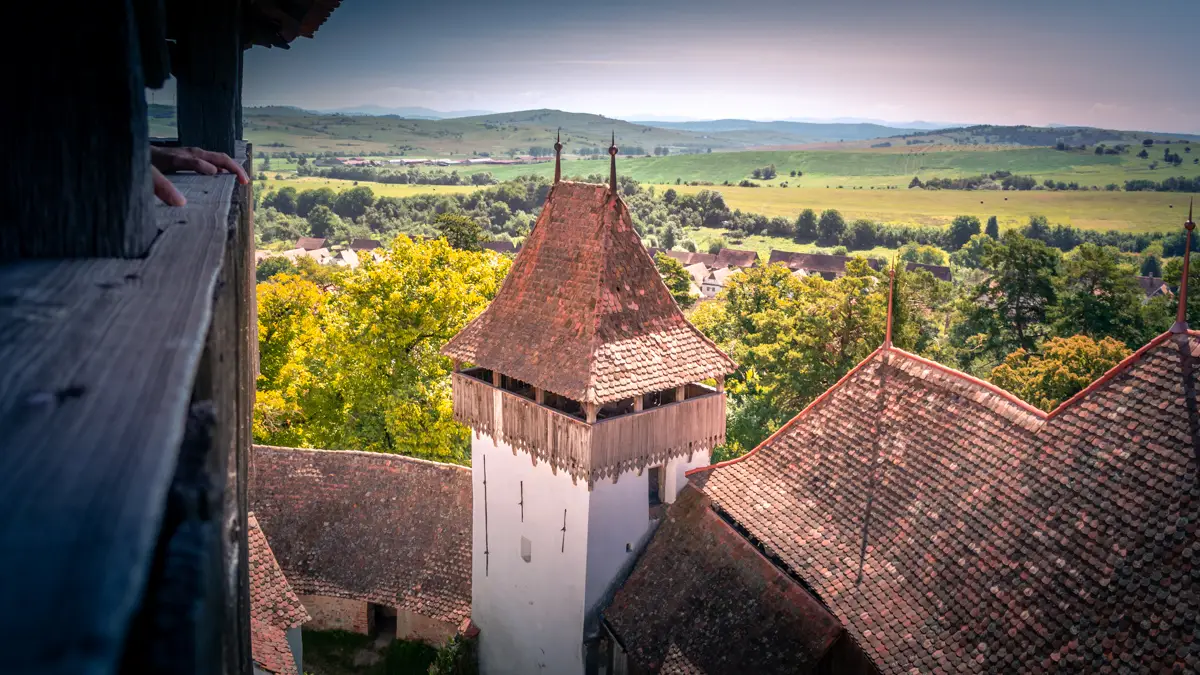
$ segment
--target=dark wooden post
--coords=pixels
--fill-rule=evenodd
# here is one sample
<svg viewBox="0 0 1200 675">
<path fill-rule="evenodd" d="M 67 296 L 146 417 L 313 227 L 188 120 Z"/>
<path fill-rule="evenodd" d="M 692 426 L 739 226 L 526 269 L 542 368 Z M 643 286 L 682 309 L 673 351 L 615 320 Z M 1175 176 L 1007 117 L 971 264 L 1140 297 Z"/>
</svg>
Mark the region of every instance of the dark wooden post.
<svg viewBox="0 0 1200 675">
<path fill-rule="evenodd" d="M 235 141 L 241 137 L 241 75 L 242 67 L 241 0 L 217 0 L 213 2 L 178 2 L 171 5 L 171 33 L 177 40 L 173 58 L 173 71 L 177 79 L 177 115 L 180 144 L 235 155 Z"/>
<path fill-rule="evenodd" d="M 21 7 L 22 25 L 54 25 L 54 47 L 44 54 L 30 55 L 23 40 L 10 40 L 0 51 L 10 65 L 8 90 L 21 98 L 20 103 L 7 106 L 5 161 L 0 164 L 0 262 L 33 257 L 135 257 L 144 255 L 158 232 L 151 212 L 148 137 L 139 21 L 152 28 L 160 20 L 158 1 L 138 0 L 138 15 L 131 0 L 73 4 L 69 9 L 51 2 Z"/>
</svg>

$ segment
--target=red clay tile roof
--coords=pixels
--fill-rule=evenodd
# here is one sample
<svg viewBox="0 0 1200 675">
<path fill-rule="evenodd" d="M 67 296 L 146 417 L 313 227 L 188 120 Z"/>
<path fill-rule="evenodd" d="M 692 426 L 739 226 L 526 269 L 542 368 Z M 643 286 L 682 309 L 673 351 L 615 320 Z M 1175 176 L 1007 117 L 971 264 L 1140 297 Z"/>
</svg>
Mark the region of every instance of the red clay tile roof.
<svg viewBox="0 0 1200 675">
<path fill-rule="evenodd" d="M 809 272 L 822 273 L 820 272 L 839 274 L 844 273 L 846 264 L 850 258 L 845 256 L 826 254 L 810 254 L 772 250 L 767 264 L 783 264 L 792 270 L 802 269 Z"/>
<path fill-rule="evenodd" d="M 588 403 L 605 403 L 723 375 L 735 369 L 735 364 L 683 317 L 636 233 L 624 202 L 611 196 L 607 186 L 560 181 L 552 189 L 539 218 L 492 304 L 442 349 L 444 355 L 490 369 L 565 397 Z"/>
<path fill-rule="evenodd" d="M 1200 483 L 1197 479 L 1197 417 L 1193 363 L 1200 354 L 1200 339 L 1193 335 L 1160 337 L 1048 415 L 989 385 L 898 350 L 879 350 L 761 446 L 743 458 L 692 473 L 691 480 L 711 497 L 714 505 L 817 593 L 885 673 L 1196 672 L 1200 667 Z"/>
<path fill-rule="evenodd" d="M 287 641 L 285 630 L 279 627 L 252 615 L 251 620 L 251 642 L 253 662 L 261 669 L 276 675 L 299 675 L 294 656 Z"/>
<path fill-rule="evenodd" d="M 714 254 L 672 250 L 654 249 L 649 249 L 652 258 L 660 252 L 679 261 L 685 266 L 699 263 L 703 263 L 711 267 L 716 263 L 718 256 Z"/>
<path fill-rule="evenodd" d="M 298 593 L 361 600 L 409 610 L 430 618 L 456 624 L 470 614 L 472 505 L 470 469 L 394 455 L 348 451 L 309 450 L 254 446 L 252 453 L 250 495 L 252 508 L 286 577 Z"/>
<path fill-rule="evenodd" d="M 926 264 L 922 263 L 916 263 L 908 262 L 905 268 L 908 272 L 919 270 L 923 270 L 931 273 L 936 278 L 943 281 L 952 281 L 951 269 L 947 266 Z"/>
<path fill-rule="evenodd" d="M 370 239 L 364 239 L 358 238 L 351 241 L 349 248 L 353 250 L 371 251 L 382 247 L 382 243 L 378 240 Z"/>
<path fill-rule="evenodd" d="M 248 517 L 248 534 L 249 574 L 252 616 L 283 630 L 294 628 L 312 619 L 293 591 L 278 564 L 254 514 L 250 513 Z"/>
<path fill-rule="evenodd" d="M 297 240 L 294 248 L 309 251 L 325 248 L 326 238 L 313 237 L 300 237 Z"/>
<path fill-rule="evenodd" d="M 716 267 L 732 267 L 746 268 L 754 266 L 758 261 L 758 253 L 752 250 L 720 249 L 713 264 Z"/>
<path fill-rule="evenodd" d="M 1147 298 L 1151 298 L 1160 294 L 1173 295 L 1170 287 L 1165 284 L 1163 279 L 1155 277 L 1141 276 L 1137 276 L 1136 280 Z"/>
<path fill-rule="evenodd" d="M 754 673 L 762 675 L 811 672 L 825 661 L 831 646 L 844 632 L 837 620 L 813 596 L 779 570 L 709 507 L 709 498 L 693 487 L 685 487 L 633 570 L 604 612 L 606 622 L 622 643 L 637 672 L 681 674 L 690 673 Z"/>
</svg>

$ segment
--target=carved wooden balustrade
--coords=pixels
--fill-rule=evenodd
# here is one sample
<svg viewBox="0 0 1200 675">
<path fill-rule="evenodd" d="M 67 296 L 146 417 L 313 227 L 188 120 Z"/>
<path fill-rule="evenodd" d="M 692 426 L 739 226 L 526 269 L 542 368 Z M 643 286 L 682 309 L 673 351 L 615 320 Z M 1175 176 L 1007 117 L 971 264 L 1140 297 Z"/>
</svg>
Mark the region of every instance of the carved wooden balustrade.
<svg viewBox="0 0 1200 675">
<path fill-rule="evenodd" d="M 688 396 L 684 400 L 643 410 L 601 419 L 592 423 L 486 382 L 466 372 L 455 372 L 452 376 L 452 391 L 455 419 L 479 433 L 531 454 L 534 461 L 547 461 L 554 470 L 564 470 L 574 478 L 590 481 L 616 477 L 629 470 L 639 470 L 673 458 L 709 450 L 725 441 L 725 396 L 723 392 L 694 384 L 687 387 Z"/>
</svg>

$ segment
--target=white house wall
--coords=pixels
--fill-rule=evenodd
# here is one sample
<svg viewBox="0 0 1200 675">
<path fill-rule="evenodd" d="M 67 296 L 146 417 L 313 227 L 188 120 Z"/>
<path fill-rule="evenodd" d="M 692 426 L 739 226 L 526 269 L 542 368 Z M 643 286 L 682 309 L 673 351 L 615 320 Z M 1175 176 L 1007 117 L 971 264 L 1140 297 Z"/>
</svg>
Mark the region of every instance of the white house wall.
<svg viewBox="0 0 1200 675">
<path fill-rule="evenodd" d="M 668 503 L 673 503 L 680 492 L 686 484 L 686 472 L 698 468 L 708 466 L 710 462 L 710 451 L 696 451 L 690 458 L 686 455 L 673 459 L 668 463 L 664 480 L 663 500 Z"/>
<path fill-rule="evenodd" d="M 586 606 L 590 607 L 601 597 L 631 553 L 626 548 L 634 549 L 650 525 L 649 512 L 648 472 L 643 471 L 641 475 L 631 471 L 620 475 L 616 483 L 609 479 L 596 482 L 592 491 L 589 513 Z"/>
<path fill-rule="evenodd" d="M 497 446 L 491 438 L 484 436 L 472 440 L 473 520 L 473 548 L 472 618 L 480 630 L 480 670 L 486 675 L 547 673 L 571 675 L 583 672 L 582 644 L 587 562 L 589 491 L 585 483 L 575 484 L 564 471 L 554 475 L 544 461 L 533 467 L 529 453 L 512 451 L 505 443 Z M 532 543 L 529 563 L 521 555 L 522 536 Z M 485 526 L 483 476 L 487 470 L 487 514 Z M 522 481 L 524 486 L 524 520 L 520 507 Z M 563 533 L 565 509 L 567 530 Z"/>
</svg>

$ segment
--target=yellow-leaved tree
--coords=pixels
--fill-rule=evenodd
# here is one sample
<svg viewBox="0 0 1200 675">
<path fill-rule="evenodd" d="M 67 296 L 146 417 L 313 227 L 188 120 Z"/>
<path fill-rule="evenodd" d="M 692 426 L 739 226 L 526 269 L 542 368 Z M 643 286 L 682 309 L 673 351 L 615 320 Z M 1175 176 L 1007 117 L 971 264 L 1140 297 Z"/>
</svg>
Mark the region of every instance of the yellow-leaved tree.
<svg viewBox="0 0 1200 675">
<path fill-rule="evenodd" d="M 1018 349 L 1008 355 L 1002 364 L 993 369 L 990 380 L 996 385 L 1016 395 L 1025 401 L 1043 410 L 1049 411 L 1089 385 L 1131 353 L 1122 341 L 1107 337 L 1097 341 L 1085 335 L 1076 335 L 1068 338 L 1052 338 L 1043 343 L 1042 354 L 1032 354 L 1023 349 Z"/>
<path fill-rule="evenodd" d="M 261 373 L 254 428 L 255 442 L 310 447 L 388 452 L 435 460 L 469 464 L 468 431 L 453 421 L 449 379 L 451 363 L 437 353 L 441 346 L 487 306 L 508 271 L 510 259 L 488 251 L 461 251 L 440 240 L 414 242 L 401 235 L 376 261 L 363 254 L 360 268 L 338 272 L 324 290 L 300 276 L 279 275 L 259 285 Z"/>
</svg>

